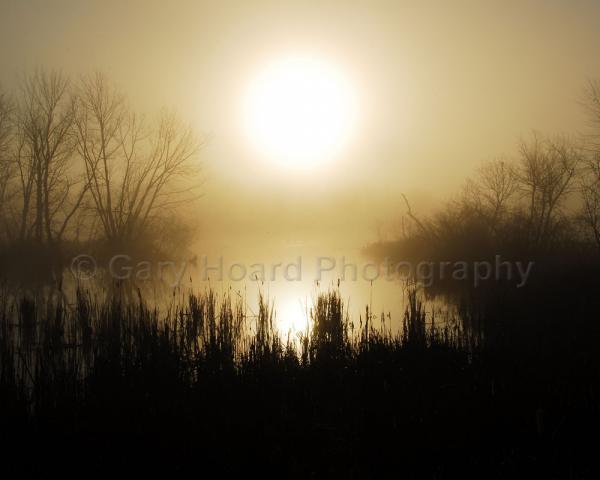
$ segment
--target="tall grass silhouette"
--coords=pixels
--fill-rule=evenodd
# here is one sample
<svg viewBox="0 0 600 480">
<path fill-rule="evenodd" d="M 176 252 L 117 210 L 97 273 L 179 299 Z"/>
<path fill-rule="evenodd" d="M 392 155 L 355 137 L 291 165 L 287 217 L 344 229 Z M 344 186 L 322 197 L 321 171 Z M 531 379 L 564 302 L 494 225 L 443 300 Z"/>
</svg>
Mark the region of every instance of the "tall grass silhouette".
<svg viewBox="0 0 600 480">
<path fill-rule="evenodd" d="M 494 329 L 480 327 L 477 310 L 464 306 L 459 317 L 440 318 L 415 285 L 408 285 L 402 328 L 392 330 L 386 317 L 373 315 L 368 307 L 359 319 L 350 319 L 337 289 L 319 294 L 309 310 L 309 328 L 296 340 L 282 338 L 276 329 L 277 308 L 261 295 L 254 315 L 239 297 L 209 291 L 174 295 L 169 304 L 160 309 L 147 304 L 139 291 L 136 299 L 118 293 L 101 301 L 94 293 L 80 289 L 70 302 L 63 296 L 0 295 L 0 435 L 11 445 L 4 455 L 16 473 L 37 473 L 61 466 L 66 450 L 72 466 L 107 472 L 135 465 L 134 472 L 182 469 L 242 474 L 272 466 L 274 472 L 295 477 L 335 475 L 354 477 L 382 474 L 387 467 L 410 476 L 440 478 L 473 472 L 510 476 L 520 472 L 570 472 L 582 476 L 592 471 L 590 444 L 583 439 L 598 427 L 598 360 L 583 352 L 573 354 L 567 334 L 550 348 L 548 338 L 528 349 L 512 341 L 510 322 L 501 336 Z M 27 462 L 34 455 L 39 461 Z"/>
</svg>

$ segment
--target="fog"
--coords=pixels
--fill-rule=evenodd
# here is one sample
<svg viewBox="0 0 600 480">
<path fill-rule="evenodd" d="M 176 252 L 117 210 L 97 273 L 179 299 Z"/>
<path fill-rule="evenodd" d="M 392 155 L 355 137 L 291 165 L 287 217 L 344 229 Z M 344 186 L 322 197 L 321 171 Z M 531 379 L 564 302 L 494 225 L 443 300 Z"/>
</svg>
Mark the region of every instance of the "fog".
<svg viewBox="0 0 600 480">
<path fill-rule="evenodd" d="M 0 57 L 3 66 L 0 81 L 7 88 L 17 83 L 19 73 L 40 65 L 75 74 L 100 70 L 119 85 L 136 105 L 147 110 L 163 106 L 175 107 L 212 139 L 202 156 L 206 165 L 210 192 L 228 190 L 261 197 L 265 189 L 270 193 L 275 183 L 287 189 L 286 172 L 275 171 L 248 148 L 239 131 L 239 101 L 245 85 L 263 63 L 288 52 L 313 52 L 347 72 L 360 94 L 362 119 L 360 131 L 345 153 L 331 167 L 292 182 L 318 196 L 333 189 L 350 191 L 360 186 L 372 200 L 390 190 L 418 190 L 439 196 L 453 191 L 481 160 L 503 153 L 512 154 L 519 136 L 534 130 L 575 133 L 583 127 L 584 118 L 578 102 L 584 83 L 600 71 L 598 18 L 600 7 L 595 1 L 556 2 L 538 1 L 492 3 L 460 1 L 448 5 L 443 2 L 302 2 L 177 2 L 168 6 L 161 2 L 4 1 L 0 7 Z"/>
<path fill-rule="evenodd" d="M 587 79 L 600 76 L 599 31 L 600 3 L 592 1 L 446 2 L 237 2 L 79 1 L 2 1 L 0 7 L 0 86 L 14 90 L 21 75 L 37 67 L 61 70 L 73 78 L 99 69 L 125 93 L 138 111 L 153 111 L 164 106 L 177 110 L 206 139 L 199 158 L 202 167 L 203 195 L 199 203 L 181 210 L 198 234 L 194 251 L 211 255 L 228 254 L 236 261 L 258 261 L 264 258 L 287 260 L 306 250 L 315 255 L 357 254 L 365 244 L 393 236 L 405 208 L 400 193 L 406 193 L 415 211 L 425 214 L 454 194 L 482 161 L 501 155 L 514 156 L 519 140 L 534 131 L 579 135 L 587 126 L 579 100 Z M 317 56 L 345 73 L 358 92 L 360 118 L 355 135 L 337 158 L 299 174 L 268 161 L 243 138 L 240 107 L 244 89 L 263 64 L 282 56 L 295 52 Z"/>
<path fill-rule="evenodd" d="M 594 437 L 600 428 L 600 59 L 600 0 L 0 0 L 0 428 L 3 441 L 0 470 L 31 479 L 77 471 L 84 479 L 118 471 L 174 478 L 188 471 L 205 477 L 358 478 L 402 477 L 409 478 L 600 478 Z"/>
</svg>

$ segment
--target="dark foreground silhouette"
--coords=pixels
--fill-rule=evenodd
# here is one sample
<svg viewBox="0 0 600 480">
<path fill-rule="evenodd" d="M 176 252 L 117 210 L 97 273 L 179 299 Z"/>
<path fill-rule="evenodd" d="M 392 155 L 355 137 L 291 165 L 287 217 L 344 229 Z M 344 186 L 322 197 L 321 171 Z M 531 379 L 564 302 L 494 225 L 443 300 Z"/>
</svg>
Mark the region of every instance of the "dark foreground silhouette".
<svg viewBox="0 0 600 480">
<path fill-rule="evenodd" d="M 177 297 L 169 309 L 160 313 L 143 302 L 116 297 L 101 302 L 82 290 L 71 305 L 60 296 L 41 299 L 29 296 L 2 298 L 0 332 L 0 423 L 2 469 L 8 476 L 64 474 L 163 473 L 174 477 L 189 473 L 199 476 L 260 473 L 262 477 L 332 478 L 372 478 L 389 476 L 409 478 L 594 478 L 598 471 L 595 436 L 599 430 L 600 381 L 597 349 L 599 304 L 594 289 L 572 288 L 557 279 L 556 294 L 546 282 L 542 297 L 536 286 L 504 292 L 497 288 L 476 306 L 462 306 L 459 319 L 430 317 L 415 288 L 409 289 L 403 328 L 397 334 L 390 331 L 388 321 L 367 313 L 353 324 L 347 317 L 337 291 L 321 294 L 310 312 L 314 327 L 294 344 L 275 334 L 273 309 L 261 298 L 259 312 L 251 318 L 242 304 L 210 293 Z"/>
</svg>

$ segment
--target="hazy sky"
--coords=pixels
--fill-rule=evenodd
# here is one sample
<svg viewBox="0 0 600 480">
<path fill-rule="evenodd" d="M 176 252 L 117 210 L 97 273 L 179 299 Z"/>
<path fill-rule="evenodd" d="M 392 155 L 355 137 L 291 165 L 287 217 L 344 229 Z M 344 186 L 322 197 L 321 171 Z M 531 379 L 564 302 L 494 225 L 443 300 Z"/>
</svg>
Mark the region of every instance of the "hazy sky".
<svg viewBox="0 0 600 480">
<path fill-rule="evenodd" d="M 247 215 L 256 209 L 295 226 L 327 220 L 332 229 L 352 218 L 372 227 L 376 219 L 399 215 L 399 191 L 409 192 L 425 206 L 427 197 L 442 197 L 454 191 L 482 160 L 504 153 L 513 154 L 519 136 L 536 131 L 577 133 L 585 127 L 579 100 L 587 78 L 600 77 L 600 2 L 592 0 L 466 1 L 323 2 L 255 1 L 54 1 L 0 0 L 0 86 L 13 88 L 19 73 L 40 65 L 78 75 L 98 68 L 116 82 L 140 110 L 150 111 L 162 106 L 174 107 L 201 131 L 210 134 L 210 143 L 202 153 L 207 179 L 203 214 L 221 219 L 223 228 L 235 230 L 244 220 L 250 230 L 253 219 Z M 299 176 L 270 165 L 248 146 L 240 132 L 240 98 L 249 80 L 266 62 L 295 52 L 317 55 L 346 73 L 360 94 L 361 128 L 342 156 L 327 166 Z M 290 219 L 286 212 L 297 204 L 312 205 Z"/>
</svg>

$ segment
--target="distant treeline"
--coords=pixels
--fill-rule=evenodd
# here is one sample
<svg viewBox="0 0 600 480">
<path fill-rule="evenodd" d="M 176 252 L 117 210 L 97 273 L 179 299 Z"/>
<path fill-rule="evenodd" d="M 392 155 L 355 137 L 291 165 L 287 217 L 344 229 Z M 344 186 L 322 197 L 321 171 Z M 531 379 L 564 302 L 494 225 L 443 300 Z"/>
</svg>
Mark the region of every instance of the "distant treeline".
<svg viewBox="0 0 600 480">
<path fill-rule="evenodd" d="M 436 214 L 427 218 L 420 218 L 412 209 L 408 199 L 404 197 L 407 213 L 403 218 L 400 232 L 395 240 L 376 244 L 370 247 L 371 253 L 382 256 L 392 253 L 402 258 L 441 259 L 446 260 L 480 258 L 490 258 L 499 253 L 512 258 L 545 259 L 558 255 L 563 259 L 572 254 L 597 257 L 600 249 L 600 81 L 589 82 L 583 104 L 589 114 L 591 129 L 577 138 L 562 136 L 548 136 L 537 133 L 522 141 L 516 159 L 497 158 L 483 164 L 474 177 L 467 180 L 461 192 Z"/>
<path fill-rule="evenodd" d="M 190 127 L 185 125 L 171 113 L 163 110 L 155 121 L 148 121 L 131 110 L 124 96 L 101 74 L 89 75 L 73 81 L 61 73 L 37 70 L 22 77 L 18 90 L 9 94 L 0 91 L 0 246 L 32 244 L 47 246 L 67 242 L 100 239 L 120 243 L 135 241 L 141 237 L 156 234 L 172 216 L 174 208 L 198 196 L 198 164 L 196 158 L 201 143 Z"/>
</svg>

